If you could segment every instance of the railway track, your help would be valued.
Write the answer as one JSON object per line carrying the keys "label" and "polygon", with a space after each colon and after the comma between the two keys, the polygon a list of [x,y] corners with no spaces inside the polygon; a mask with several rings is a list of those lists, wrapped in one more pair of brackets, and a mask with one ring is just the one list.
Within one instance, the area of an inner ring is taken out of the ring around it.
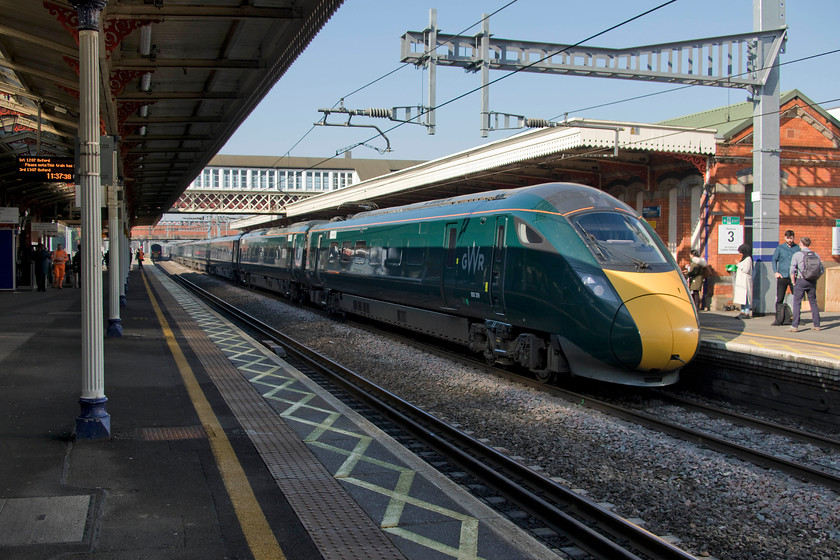
{"label": "railway track", "polygon": [[687,560],[695,557],[686,552],[565,487],[405,401],[260,321],[239,310],[194,284],[178,276],[172,276],[177,282],[205,301],[273,344],[279,345],[308,367],[329,378],[331,382],[372,408],[488,486],[494,489],[520,508],[595,558],[614,559]]}
{"label": "railway track", "polygon": [[[840,490],[840,457],[835,468],[829,468],[788,459],[733,441],[738,435],[728,437],[715,434],[709,430],[691,427],[679,422],[666,420],[640,406],[626,406],[588,392],[580,392],[545,384],[537,380],[464,356],[463,352],[445,349],[434,343],[419,342],[409,337],[361,323],[354,325],[400,341],[400,342],[447,359],[454,360],[486,371],[491,374],[521,383],[577,404],[647,428],[733,456],[768,469],[780,471],[803,481],[818,484],[834,490]],[[733,426],[745,428],[766,434],[772,434],[831,453],[840,453],[840,440],[725,409],[718,406],[690,400],[664,390],[647,389],[647,394],[688,411],[698,412],[711,419],[719,419]]]}
{"label": "railway track", "polygon": [[[490,374],[512,380],[580,405],[719,452],[736,457],[765,468],[782,472],[803,481],[818,484],[834,490],[840,490],[840,456],[834,469],[789,459],[759,450],[734,440],[738,435],[728,437],[717,435],[709,430],[691,427],[679,422],[666,420],[640,406],[627,406],[588,392],[580,392],[545,384],[537,380],[500,368],[488,365],[481,361],[468,357],[456,350],[447,350],[433,343],[419,342],[409,337],[360,323],[359,328],[364,328],[441,357],[457,361],[486,371]],[[831,453],[840,453],[840,440],[732,411],[721,407],[690,400],[664,390],[647,389],[647,394],[688,411],[698,412],[711,419],[718,419],[735,426],[749,429],[766,434],[772,434]]]}

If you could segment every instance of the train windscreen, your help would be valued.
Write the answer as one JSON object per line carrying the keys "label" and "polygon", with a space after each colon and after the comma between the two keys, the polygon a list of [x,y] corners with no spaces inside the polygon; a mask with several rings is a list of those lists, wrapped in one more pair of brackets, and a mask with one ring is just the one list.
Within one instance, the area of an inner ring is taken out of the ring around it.
{"label": "train windscreen", "polygon": [[672,266],[660,242],[652,237],[637,217],[613,212],[592,212],[577,215],[571,220],[593,255],[604,268],[610,268],[661,271]]}

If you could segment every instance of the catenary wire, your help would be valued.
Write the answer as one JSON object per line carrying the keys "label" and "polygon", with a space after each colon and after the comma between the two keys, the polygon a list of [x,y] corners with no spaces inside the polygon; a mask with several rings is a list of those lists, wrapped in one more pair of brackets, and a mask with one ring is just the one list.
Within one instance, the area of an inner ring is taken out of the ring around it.
{"label": "catenary wire", "polygon": [[[669,0],[663,3],[607,28],[584,39],[548,55],[527,65],[512,71],[488,82],[488,84],[476,87],[437,105],[433,109],[439,109],[465,97],[510,77],[530,67],[538,64],[545,60],[572,48],[579,46],[589,41],[650,14],[678,1],[676,0]],[[327,157],[307,169],[311,169],[317,166],[332,160],[346,152],[375,139],[379,136],[377,135],[340,150],[337,150],[335,155]],[[407,123],[401,122],[385,130],[384,132],[390,132],[402,126]]]}
{"label": "catenary wire", "polygon": [[[401,65],[361,86],[347,94],[343,96],[331,107],[334,108],[346,99],[355,94],[390,76],[407,67],[406,63]],[[505,9],[518,2],[520,0],[511,0],[491,13],[486,15],[479,20],[460,31],[456,36],[461,36],[469,30],[476,26],[481,24],[487,19],[496,15]],[[292,147],[288,149],[280,159],[287,157],[294,148],[298,145],[316,128],[314,124]],[[422,56],[428,55],[431,51],[425,51]]]}

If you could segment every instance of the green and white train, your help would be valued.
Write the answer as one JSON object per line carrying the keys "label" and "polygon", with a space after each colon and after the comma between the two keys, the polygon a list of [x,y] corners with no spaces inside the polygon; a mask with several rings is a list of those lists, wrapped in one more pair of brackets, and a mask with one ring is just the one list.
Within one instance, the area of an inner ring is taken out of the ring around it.
{"label": "green and white train", "polygon": [[249,286],[271,290],[300,301],[313,302],[335,312],[355,314],[465,345],[491,362],[524,366],[545,382],[564,375],[593,378],[613,383],[657,387],[677,382],[679,370],[693,358],[699,345],[699,321],[682,273],[658,236],[629,206],[600,190],[576,184],[553,183],[456,197],[361,213],[345,220],[315,221],[175,246],[172,251],[173,258],[189,266]]}

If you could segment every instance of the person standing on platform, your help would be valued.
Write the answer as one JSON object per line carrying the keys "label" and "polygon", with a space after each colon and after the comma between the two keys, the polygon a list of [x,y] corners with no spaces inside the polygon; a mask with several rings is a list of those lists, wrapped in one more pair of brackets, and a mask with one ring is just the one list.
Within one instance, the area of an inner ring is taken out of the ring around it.
{"label": "person standing on platform", "polygon": [[748,244],[743,244],[737,249],[742,258],[737,264],[734,286],[733,303],[741,305],[741,311],[737,318],[742,319],[748,319],[752,317],[753,285],[753,264],[751,256],[751,249]]}
{"label": "person standing on platform", "polygon": [[39,242],[34,250],[33,259],[35,266],[35,273],[37,288],[37,292],[46,292],[46,278],[50,271],[51,261],[50,252],[46,250],[43,244]]}
{"label": "person standing on platform", "polygon": [[784,232],[785,242],[778,245],[774,252],[772,259],[772,266],[777,283],[776,288],[776,301],[775,306],[776,318],[771,325],[776,326],[782,325],[777,318],[784,316],[782,310],[784,303],[784,299],[788,289],[793,293],[792,279],[790,275],[790,264],[793,256],[800,251],[800,247],[795,242],[795,235],[793,230],[788,230]]}
{"label": "person standing on platform", "polygon": [[62,244],[58,244],[56,249],[52,255],[52,260],[54,268],[54,288],[62,289],[66,271],[65,266],[69,260],[69,256],[66,251],[64,251]]}
{"label": "person standing on platform", "polygon": [[144,253],[142,249],[138,247],[137,254],[138,268],[142,268],[143,266],[144,257]]}
{"label": "person standing on platform", "polygon": [[793,293],[794,299],[792,324],[788,331],[798,332],[800,320],[801,304],[803,297],[807,293],[812,315],[813,327],[815,331],[820,331],[820,316],[816,296],[816,286],[818,278],[824,273],[825,269],[818,254],[810,249],[811,241],[810,237],[803,237],[799,239],[803,248],[792,257],[789,271],[793,286]]}
{"label": "person standing on platform", "polygon": [[701,300],[698,292],[703,288],[703,284],[706,277],[706,270],[707,264],[706,260],[701,257],[698,250],[692,249],[690,252],[690,264],[687,266],[686,277],[689,281],[689,287],[695,306],[698,311],[702,309]]}

